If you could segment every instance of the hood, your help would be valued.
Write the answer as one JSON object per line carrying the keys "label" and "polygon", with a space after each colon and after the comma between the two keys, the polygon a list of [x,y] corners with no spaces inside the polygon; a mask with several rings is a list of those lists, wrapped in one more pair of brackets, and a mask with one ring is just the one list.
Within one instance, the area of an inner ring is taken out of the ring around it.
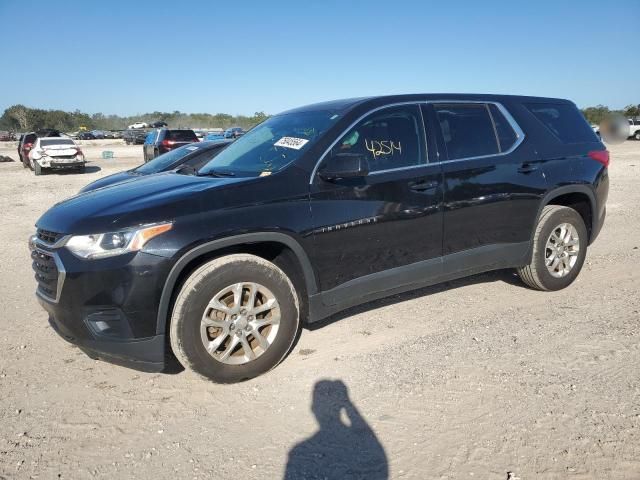
{"label": "hood", "polygon": [[220,188],[248,180],[247,178],[222,178],[200,177],[167,172],[145,176],[132,180],[79,194],[55,205],[42,215],[37,222],[37,227],[64,234],[85,234],[106,232],[137,225],[172,220],[189,212],[195,213],[201,211],[201,192]]}
{"label": "hood", "polygon": [[124,171],[101,178],[95,181],[90,183],[81,189],[78,193],[83,193],[94,190],[111,185],[140,177],[140,176],[135,174],[130,171]]}

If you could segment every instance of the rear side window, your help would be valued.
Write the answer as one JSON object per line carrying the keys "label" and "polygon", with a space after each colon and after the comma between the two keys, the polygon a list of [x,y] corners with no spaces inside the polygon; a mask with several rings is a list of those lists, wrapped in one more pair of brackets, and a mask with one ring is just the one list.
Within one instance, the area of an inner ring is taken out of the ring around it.
{"label": "rear side window", "polygon": [[166,133],[165,139],[169,140],[178,141],[193,141],[198,140],[193,130],[168,130]]}
{"label": "rear side window", "polygon": [[498,154],[500,150],[493,124],[487,105],[483,104],[435,104],[434,106],[450,160]]}
{"label": "rear side window", "polygon": [[70,139],[66,139],[57,138],[53,139],[42,139],[40,140],[40,144],[43,148],[45,146],[64,145],[71,145],[75,146],[75,143]]}
{"label": "rear side window", "polygon": [[538,103],[532,104],[525,104],[526,108],[558,139],[563,143],[567,144],[599,142],[593,130],[588,124],[583,116],[574,105],[568,104]]}
{"label": "rear side window", "polygon": [[517,141],[517,135],[498,107],[494,104],[490,104],[488,105],[495,127],[496,135],[497,135],[501,152],[509,151]]}

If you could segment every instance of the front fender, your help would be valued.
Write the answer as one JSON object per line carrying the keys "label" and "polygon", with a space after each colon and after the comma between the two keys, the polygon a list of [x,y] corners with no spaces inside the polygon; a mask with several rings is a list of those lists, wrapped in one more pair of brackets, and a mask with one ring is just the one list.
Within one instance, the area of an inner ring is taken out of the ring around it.
{"label": "front fender", "polygon": [[308,295],[317,294],[317,284],[314,272],[306,252],[296,240],[287,234],[276,232],[256,232],[227,237],[210,241],[195,247],[183,254],[176,262],[170,271],[164,285],[159,305],[157,321],[157,334],[165,333],[170,304],[174,289],[181,274],[190,262],[203,255],[230,247],[265,242],[279,243],[291,249],[297,257],[304,276]]}

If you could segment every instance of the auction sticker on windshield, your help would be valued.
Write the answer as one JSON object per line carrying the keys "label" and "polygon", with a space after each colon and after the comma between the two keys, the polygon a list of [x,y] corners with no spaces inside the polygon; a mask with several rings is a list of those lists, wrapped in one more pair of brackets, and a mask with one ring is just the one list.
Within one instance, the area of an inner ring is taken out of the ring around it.
{"label": "auction sticker on windshield", "polygon": [[274,142],[274,146],[289,148],[298,150],[302,148],[309,140],[300,138],[293,137],[283,137],[275,143]]}

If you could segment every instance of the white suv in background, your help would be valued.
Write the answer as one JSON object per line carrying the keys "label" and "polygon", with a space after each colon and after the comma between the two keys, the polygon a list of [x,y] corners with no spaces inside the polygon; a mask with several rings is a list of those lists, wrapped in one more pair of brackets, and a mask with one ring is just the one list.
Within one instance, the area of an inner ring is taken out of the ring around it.
{"label": "white suv in background", "polygon": [[629,138],[632,138],[640,141],[640,118],[636,117],[635,119],[630,118],[628,119],[629,125]]}
{"label": "white suv in background", "polygon": [[41,175],[44,169],[69,169],[74,168],[84,172],[85,168],[85,160],[84,155],[80,148],[71,138],[57,137],[45,137],[43,138],[38,138],[29,153],[29,165],[34,171],[36,175]]}

